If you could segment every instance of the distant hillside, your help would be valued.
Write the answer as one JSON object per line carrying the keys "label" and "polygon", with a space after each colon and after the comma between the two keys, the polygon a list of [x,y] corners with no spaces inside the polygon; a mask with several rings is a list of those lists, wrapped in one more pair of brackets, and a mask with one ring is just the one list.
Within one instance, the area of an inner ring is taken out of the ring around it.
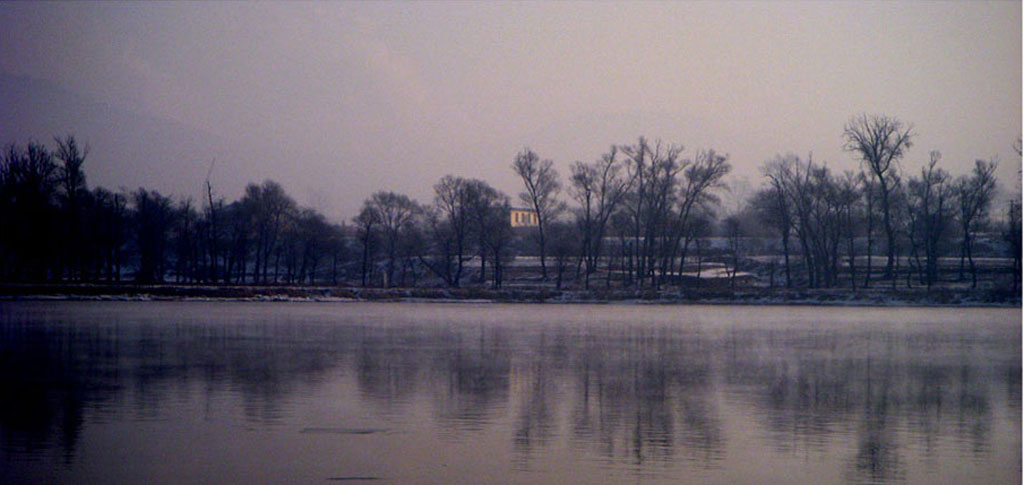
{"label": "distant hillside", "polygon": [[214,187],[220,192],[240,193],[244,181],[238,181],[239,176],[260,180],[259,174],[246,174],[244,167],[228,155],[230,146],[213,135],[185,124],[140,113],[99,101],[79,92],[71,91],[53,83],[0,73],[0,143],[5,145],[13,142],[22,145],[32,139],[53,147],[53,136],[71,134],[91,149],[85,167],[90,187],[101,186],[113,189],[123,186],[132,189],[142,186],[167,194],[201,196],[204,179],[212,157],[218,157],[217,173],[232,173],[232,186]]}

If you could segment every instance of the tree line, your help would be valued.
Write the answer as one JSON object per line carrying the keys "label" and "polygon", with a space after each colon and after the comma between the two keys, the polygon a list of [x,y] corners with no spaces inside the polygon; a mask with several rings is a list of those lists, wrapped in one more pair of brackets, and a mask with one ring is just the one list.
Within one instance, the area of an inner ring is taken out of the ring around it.
{"label": "tree line", "polygon": [[[510,166],[524,187],[515,200],[482,180],[447,174],[433,185],[433,200],[422,204],[403,194],[380,190],[366,199],[351,224],[331,222],[316,210],[300,206],[277,182],[250,183],[237,201],[216,197],[208,180],[204,200],[175,199],[145,188],[130,191],[88,187],[84,167],[88,152],[71,136],[55,138],[53,148],[36,142],[8,145],[0,158],[0,280],[18,282],[116,282],[212,284],[282,284],[388,286],[503,286],[516,256],[534,256],[540,268],[533,266],[519,277],[537,284],[645,288],[701,284],[701,274],[713,263],[725,268],[735,286],[740,272],[767,278],[773,287],[778,276],[785,286],[865,288],[883,283],[931,286],[943,280],[941,258],[958,260],[952,280],[978,285],[976,249],[980,235],[997,233],[1006,247],[1017,286],[1020,272],[1020,198],[996,211],[996,160],[977,160],[970,172],[954,177],[940,166],[941,155],[934,151],[919,173],[905,174],[901,165],[913,143],[913,127],[893,117],[861,115],[850,120],[843,129],[844,149],[860,159],[860,170],[835,173],[825,164],[791,154],[776,156],[762,164],[763,185],[730,210],[722,207],[731,166],[727,156],[709,148],[687,155],[682,145],[639,138],[634,143],[613,145],[594,162],[573,162],[564,183],[553,162],[527,148],[515,155]],[[536,227],[513,228],[508,217],[513,204],[536,214]],[[779,250],[765,251],[750,247],[750,239],[778,241]]]}

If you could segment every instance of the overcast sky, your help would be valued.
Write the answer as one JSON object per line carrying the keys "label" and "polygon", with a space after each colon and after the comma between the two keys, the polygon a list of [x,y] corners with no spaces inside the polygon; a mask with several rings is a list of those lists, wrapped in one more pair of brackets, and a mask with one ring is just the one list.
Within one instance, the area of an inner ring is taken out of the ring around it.
{"label": "overcast sky", "polygon": [[[810,153],[836,170],[857,168],[854,156],[841,150],[843,123],[861,112],[891,115],[912,123],[918,136],[905,162],[906,171],[916,171],[934,149],[943,152],[943,166],[955,174],[965,173],[976,158],[1000,158],[1003,185],[1016,188],[1020,159],[1011,147],[1021,132],[1021,2],[899,3],[780,2],[708,3],[312,3],[1,3],[0,7],[0,74],[51,86],[139,117],[161,119],[207,135],[219,146],[210,156],[179,155],[203,160],[156,160],[158,156],[116,150],[112,141],[133,131],[104,123],[57,107],[30,126],[0,126],[1,143],[50,140],[54,134],[73,132],[91,145],[86,169],[92,185],[147,187],[178,195],[197,195],[210,157],[218,158],[213,177],[219,192],[233,200],[250,180],[278,179],[300,203],[315,206],[334,218],[350,218],[373,190],[395,190],[429,203],[432,183],[447,173],[482,178],[513,196],[521,190],[509,167],[516,152],[526,145],[555,162],[564,179],[571,161],[596,159],[612,144],[632,143],[639,135],[685,145],[687,155],[705,147],[729,154],[736,173],[759,185],[758,166],[778,152]],[[4,97],[7,110],[40,105],[30,94]],[[167,172],[168,162],[181,170]]]}

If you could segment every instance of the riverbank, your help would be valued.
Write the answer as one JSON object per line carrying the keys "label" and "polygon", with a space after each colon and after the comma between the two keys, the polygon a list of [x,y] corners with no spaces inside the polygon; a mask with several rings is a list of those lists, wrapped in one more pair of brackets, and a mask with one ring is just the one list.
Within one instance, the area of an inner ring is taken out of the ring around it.
{"label": "riverbank", "polygon": [[648,289],[634,290],[626,289],[558,290],[540,287],[526,287],[495,289],[477,287],[455,288],[368,288],[337,286],[246,286],[98,284],[0,284],[0,299],[16,300],[214,300],[269,301],[395,301],[601,303],[798,305],[1021,307],[1020,293],[1006,289],[924,288],[875,288],[852,291],[848,289],[720,288],[667,289],[663,290]]}

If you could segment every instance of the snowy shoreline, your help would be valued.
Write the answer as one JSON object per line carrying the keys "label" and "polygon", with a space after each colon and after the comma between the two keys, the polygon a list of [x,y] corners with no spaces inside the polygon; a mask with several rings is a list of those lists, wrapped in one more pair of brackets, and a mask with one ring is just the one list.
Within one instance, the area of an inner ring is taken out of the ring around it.
{"label": "snowy shoreline", "polygon": [[733,290],[719,288],[652,290],[557,290],[545,288],[490,289],[486,288],[372,288],[338,287],[139,285],[0,285],[0,301],[171,301],[302,302],[338,303],[367,301],[388,302],[612,304],[627,305],[643,304],[672,305],[756,305],[899,307],[976,307],[1021,308],[1021,294],[1003,290],[974,290],[961,288],[909,289],[874,288],[855,292],[839,289],[785,289],[749,288]]}

